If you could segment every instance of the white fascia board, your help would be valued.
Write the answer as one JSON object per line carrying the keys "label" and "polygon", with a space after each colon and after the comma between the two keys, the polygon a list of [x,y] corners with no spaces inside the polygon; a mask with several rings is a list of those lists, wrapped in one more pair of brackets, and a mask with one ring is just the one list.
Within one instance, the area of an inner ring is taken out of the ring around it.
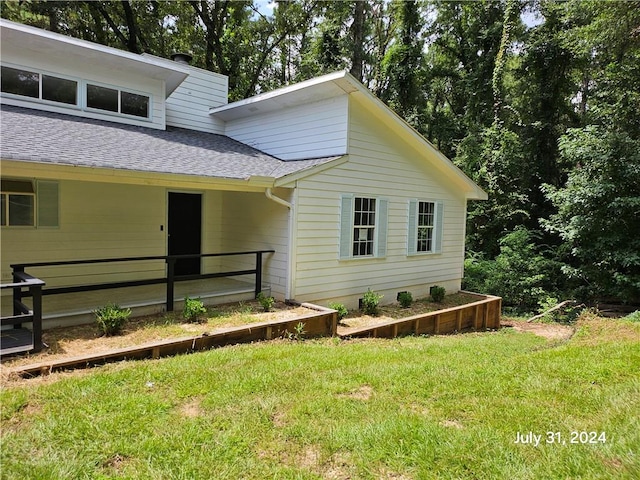
{"label": "white fascia board", "polygon": [[181,82],[189,76],[189,70],[177,63],[151,56],[141,55],[52,32],[2,19],[0,23],[1,44],[3,48],[14,46],[24,52],[34,50],[54,56],[69,55],[85,61],[89,64],[97,62],[104,66],[129,70],[150,78],[164,81],[166,86],[166,96],[169,96]]}

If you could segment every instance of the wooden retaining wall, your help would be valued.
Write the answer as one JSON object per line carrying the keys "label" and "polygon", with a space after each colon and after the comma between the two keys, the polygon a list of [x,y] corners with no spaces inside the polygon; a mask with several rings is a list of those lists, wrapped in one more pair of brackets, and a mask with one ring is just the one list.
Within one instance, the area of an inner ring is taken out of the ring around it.
{"label": "wooden retaining wall", "polygon": [[501,297],[485,296],[486,298],[480,301],[464,305],[390,321],[378,324],[353,328],[340,335],[343,338],[354,338],[369,337],[392,338],[403,335],[442,334],[491,329],[498,329],[500,325]]}
{"label": "wooden retaining wall", "polygon": [[91,367],[121,360],[156,358],[205,350],[227,345],[274,339],[285,336],[289,333],[293,333],[300,322],[304,325],[304,338],[336,335],[337,329],[337,311],[303,303],[305,307],[318,310],[318,312],[286,320],[273,322],[255,323],[250,325],[232,328],[192,337],[159,341],[137,346],[112,350],[85,356],[51,361],[17,367],[9,371],[9,375],[15,375],[21,377],[44,375],[57,371]]}

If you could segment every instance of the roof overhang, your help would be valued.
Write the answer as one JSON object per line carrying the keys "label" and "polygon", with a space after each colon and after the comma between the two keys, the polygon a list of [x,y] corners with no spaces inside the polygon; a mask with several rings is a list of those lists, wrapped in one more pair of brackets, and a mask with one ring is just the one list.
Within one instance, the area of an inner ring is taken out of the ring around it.
{"label": "roof overhang", "polygon": [[354,78],[345,71],[339,71],[282,88],[219,107],[211,108],[209,112],[217,118],[227,121],[245,117],[279,110],[299,105],[307,104],[355,92],[358,88],[353,83]]}
{"label": "roof overhang", "polygon": [[125,71],[165,82],[167,98],[189,75],[188,69],[175,62],[154,57],[141,55],[101,45],[2,19],[0,23],[0,45],[2,49],[11,48],[21,52],[33,51],[56,58],[62,54],[66,54],[88,65],[97,64],[115,71]]}
{"label": "roof overhang", "polygon": [[241,179],[179,174],[147,172],[71,165],[52,164],[33,161],[24,161],[1,159],[3,177],[30,177],[44,179],[67,180],[135,185],[156,186],[171,188],[226,191],[259,192],[275,186],[275,178],[263,176],[253,176]]}

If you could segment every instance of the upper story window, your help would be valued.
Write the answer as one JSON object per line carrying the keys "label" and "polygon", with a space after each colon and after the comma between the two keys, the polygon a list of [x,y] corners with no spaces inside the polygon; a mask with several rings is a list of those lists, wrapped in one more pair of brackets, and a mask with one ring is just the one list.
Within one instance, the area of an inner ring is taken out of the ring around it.
{"label": "upper story window", "polygon": [[149,97],[144,95],[134,93],[88,83],[87,86],[87,107],[102,110],[145,118],[149,118]]}
{"label": "upper story window", "polygon": [[6,66],[2,66],[1,73],[1,91],[7,93],[72,105],[78,105],[78,82],[76,81],[55,76]]}
{"label": "upper story window", "polygon": [[[151,119],[151,97],[142,93],[124,90],[118,87],[101,85],[81,80],[76,80],[23,68],[3,65],[1,69],[1,85],[0,90],[5,93],[42,101],[53,102],[58,104],[136,117],[143,119]],[[79,89],[81,84],[84,92]]]}

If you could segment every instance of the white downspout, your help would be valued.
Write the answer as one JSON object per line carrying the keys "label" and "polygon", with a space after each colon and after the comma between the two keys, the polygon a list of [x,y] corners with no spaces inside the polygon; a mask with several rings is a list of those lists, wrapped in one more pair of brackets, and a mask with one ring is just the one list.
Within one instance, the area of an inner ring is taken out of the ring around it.
{"label": "white downspout", "polygon": [[265,189],[265,196],[269,199],[277,203],[286,207],[290,210],[291,210],[292,206],[292,204],[288,202],[281,198],[277,197],[273,195],[270,187]]}
{"label": "white downspout", "polygon": [[285,299],[292,299],[292,284],[291,271],[293,263],[293,252],[294,248],[293,243],[293,205],[281,198],[273,195],[270,186],[265,191],[265,195],[268,199],[288,208],[288,242],[287,257],[285,295]]}

